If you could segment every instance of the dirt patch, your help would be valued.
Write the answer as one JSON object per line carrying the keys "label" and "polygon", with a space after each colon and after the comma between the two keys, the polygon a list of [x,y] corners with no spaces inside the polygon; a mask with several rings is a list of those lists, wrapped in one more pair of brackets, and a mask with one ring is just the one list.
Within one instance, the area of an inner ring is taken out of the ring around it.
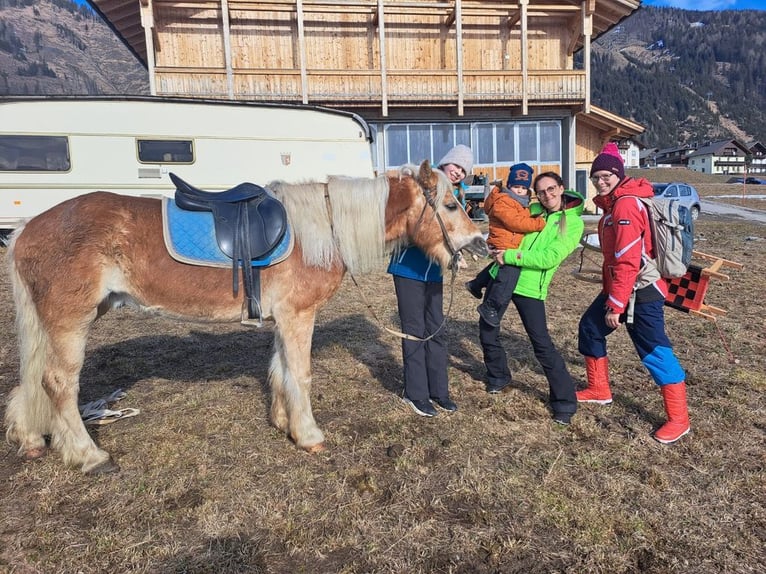
{"label": "dirt patch", "polygon": [[[729,311],[715,323],[671,310],[666,312],[669,335],[687,372],[693,433],[669,448],[649,436],[664,418],[661,399],[623,332],[610,339],[615,401],[611,407],[582,406],[568,429],[552,424],[545,402],[548,387],[514,311],[504,318],[503,336],[516,382],[498,396],[485,394],[474,299],[462,290],[462,283],[484,263],[474,260],[458,279],[449,316],[450,386],[460,410],[428,420],[416,416],[402,404],[400,342],[382,331],[366,310],[364,299],[349,280],[318,318],[313,353],[315,418],[328,437],[328,452],[310,457],[268,424],[267,370],[272,334],[232,325],[205,326],[174,322],[122,310],[106,315],[93,329],[82,379],[81,400],[92,400],[120,388],[128,392],[121,405],[141,408],[140,416],[91,430],[97,442],[112,453],[122,469],[120,474],[91,478],[63,467],[55,451],[40,461],[21,464],[10,445],[0,455],[0,572],[293,573],[449,572],[458,573],[683,573],[758,572],[766,570],[766,524],[764,392],[766,388],[766,323],[759,301],[766,269],[766,227],[748,222],[702,216],[697,224],[701,250],[743,263],[746,269],[711,287],[706,302]],[[573,255],[555,276],[547,304],[551,333],[576,379],[584,379],[584,364],[577,351],[577,322],[598,287],[572,278],[578,255]],[[18,361],[7,277],[0,277],[0,400],[17,384]],[[395,300],[391,278],[382,273],[360,278],[361,290],[387,324],[395,327]]]}

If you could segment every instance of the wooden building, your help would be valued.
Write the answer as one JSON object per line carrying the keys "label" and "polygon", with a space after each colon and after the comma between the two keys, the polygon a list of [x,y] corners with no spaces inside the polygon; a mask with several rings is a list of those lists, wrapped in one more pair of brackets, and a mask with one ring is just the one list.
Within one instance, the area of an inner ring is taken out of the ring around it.
{"label": "wooden building", "polygon": [[[511,164],[523,160],[539,170],[552,169],[561,173],[570,185],[575,185],[577,165],[593,157],[616,132],[628,138],[623,120],[599,112],[586,126],[587,138],[576,135],[575,117],[593,114],[590,99],[590,43],[640,6],[640,0],[260,0],[89,0],[148,68],[151,92],[156,95],[307,103],[354,111],[368,121],[375,133],[373,156],[378,172],[427,157],[437,161],[452,145],[463,143],[472,146],[476,157],[474,174],[484,173],[489,179],[504,178]],[[575,53],[582,50],[582,66],[575,66]]]}
{"label": "wooden building", "polygon": [[747,161],[749,155],[752,160],[750,149],[746,145],[735,139],[731,139],[707,143],[690,153],[687,157],[687,167],[693,171],[711,174],[747,174],[748,170]]}

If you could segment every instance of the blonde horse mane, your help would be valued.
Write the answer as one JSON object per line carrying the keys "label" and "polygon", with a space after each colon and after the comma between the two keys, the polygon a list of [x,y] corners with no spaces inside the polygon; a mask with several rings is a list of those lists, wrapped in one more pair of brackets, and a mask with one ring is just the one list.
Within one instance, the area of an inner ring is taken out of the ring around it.
{"label": "blonde horse mane", "polygon": [[[343,263],[352,274],[363,274],[382,267],[381,260],[385,254],[385,209],[388,198],[388,182],[385,175],[374,179],[331,176],[327,184],[317,183],[289,184],[282,182],[273,182],[268,186],[283,203],[288,214],[293,232],[302,249],[304,263],[309,266],[329,268],[338,263]],[[328,215],[328,207],[333,212]]]}
{"label": "blonde horse mane", "polygon": [[[267,186],[285,206],[295,238],[300,243],[304,263],[309,266],[329,268],[338,263],[343,263],[351,274],[362,274],[381,269],[386,252],[397,248],[402,244],[385,245],[385,211],[389,193],[388,177],[382,176],[373,179],[330,176],[327,184],[313,182],[293,184],[277,181]],[[433,169],[438,179],[434,199],[435,205],[440,205],[445,194],[451,192],[452,186],[445,174],[437,169]],[[419,165],[406,164],[397,171],[399,180],[409,176],[419,183],[420,171]],[[333,212],[328,215],[328,207]],[[431,218],[436,214],[431,210]]]}

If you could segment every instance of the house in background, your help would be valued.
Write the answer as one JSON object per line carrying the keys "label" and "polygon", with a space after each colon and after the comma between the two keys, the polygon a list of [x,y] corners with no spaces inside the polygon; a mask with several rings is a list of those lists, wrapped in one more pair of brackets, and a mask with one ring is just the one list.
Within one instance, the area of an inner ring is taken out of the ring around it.
{"label": "house in background", "polygon": [[746,159],[750,152],[747,146],[734,139],[729,139],[705,144],[687,156],[687,167],[693,171],[710,174],[744,174],[746,167]]}
{"label": "house in background", "polygon": [[[590,97],[590,43],[640,7],[640,0],[451,0],[440,1],[358,0],[204,0],[175,1],[169,0],[88,0],[147,67],[152,95],[312,104],[353,111],[365,119],[374,133],[373,158],[378,173],[427,158],[437,161],[454,144],[470,144],[475,154],[474,174],[485,174],[489,180],[505,179],[511,164],[524,160],[539,171],[556,170],[569,185],[579,184],[578,166],[590,162],[605,143],[616,136],[625,137],[612,122],[578,120],[593,113]],[[582,51],[583,69],[575,68],[575,52]],[[627,122],[615,116],[617,125]]]}
{"label": "house in background", "polygon": [[[632,139],[628,138],[626,139],[622,139],[616,142],[621,156],[626,168],[636,168],[640,167],[640,155],[641,145]],[[639,133],[643,132],[643,129]]]}
{"label": "house in background", "polygon": [[639,154],[639,166],[643,168],[651,168],[656,167],[656,158],[660,148],[654,147],[650,148],[646,148],[641,150]]}
{"label": "house in background", "polygon": [[751,141],[746,145],[750,153],[750,165],[747,173],[758,174],[766,174],[766,146],[760,142],[756,141]]}
{"label": "house in background", "polygon": [[655,167],[687,167],[688,156],[695,151],[695,147],[688,145],[662,149],[658,150],[655,156]]}

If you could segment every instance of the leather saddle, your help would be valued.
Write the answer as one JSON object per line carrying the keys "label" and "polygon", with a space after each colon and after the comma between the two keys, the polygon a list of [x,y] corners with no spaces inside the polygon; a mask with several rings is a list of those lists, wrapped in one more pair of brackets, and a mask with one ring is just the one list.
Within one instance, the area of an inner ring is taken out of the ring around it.
{"label": "leather saddle", "polygon": [[176,187],[175,202],[180,209],[191,211],[207,211],[212,212],[217,243],[222,252],[232,259],[233,283],[234,296],[238,295],[239,282],[238,267],[242,269],[242,280],[245,290],[246,319],[260,321],[260,283],[259,270],[252,267],[251,262],[268,254],[279,245],[287,230],[287,215],[283,205],[264,188],[247,181],[223,192],[210,192],[195,188],[171,172],[170,177]]}

